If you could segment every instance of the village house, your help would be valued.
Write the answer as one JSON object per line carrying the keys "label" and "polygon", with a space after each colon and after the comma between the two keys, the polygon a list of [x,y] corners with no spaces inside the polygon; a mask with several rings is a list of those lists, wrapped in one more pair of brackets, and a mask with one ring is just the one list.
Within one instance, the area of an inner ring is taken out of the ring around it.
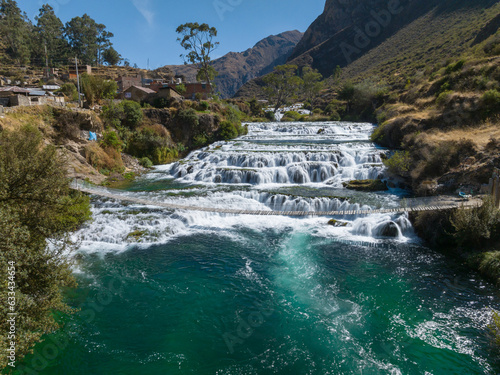
{"label": "village house", "polygon": [[142,82],[142,79],[140,75],[135,75],[137,76],[121,76],[117,78],[116,77],[116,81],[118,86],[118,92],[123,92],[133,86],[141,86]]}
{"label": "village house", "polygon": [[0,105],[4,107],[29,106],[34,105],[40,105],[52,103],[53,104],[65,104],[64,96],[57,96],[56,94],[35,88],[23,88],[15,86],[8,86],[6,87],[0,87]]}
{"label": "village house", "polygon": [[[186,92],[182,96],[186,99],[194,100],[199,98],[204,100],[208,99],[211,93],[211,85],[204,82],[198,82],[196,83],[183,83],[186,88]],[[168,86],[174,88],[178,85],[174,84],[171,84]]]}
{"label": "village house", "polygon": [[150,95],[153,95],[157,93],[155,91],[148,88],[137,86],[135,86],[135,85],[130,87],[123,92],[123,99],[136,101],[139,102],[146,100]]}
{"label": "village house", "polygon": [[156,95],[158,97],[164,98],[167,99],[175,98],[179,99],[183,98],[183,96],[173,88],[169,86],[164,86],[159,89]]}

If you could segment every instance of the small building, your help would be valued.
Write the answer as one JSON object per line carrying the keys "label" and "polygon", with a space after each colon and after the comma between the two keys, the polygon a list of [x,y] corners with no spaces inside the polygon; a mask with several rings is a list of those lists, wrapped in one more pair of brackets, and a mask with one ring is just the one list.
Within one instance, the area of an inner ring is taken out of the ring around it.
{"label": "small building", "polygon": [[177,91],[173,88],[169,86],[164,86],[159,89],[156,95],[158,97],[166,98],[167,99],[176,98],[180,99],[184,97]]}
{"label": "small building", "polygon": [[60,86],[56,85],[43,85],[43,90],[52,92],[60,89]]}
{"label": "small building", "polygon": [[148,88],[137,86],[132,86],[128,88],[128,89],[123,92],[123,98],[129,100],[140,102],[147,99],[149,97],[148,96],[156,94],[156,92],[155,91]]}
{"label": "small building", "polygon": [[133,86],[141,86],[142,80],[141,75],[136,75],[138,76],[121,76],[117,78],[116,79],[117,84],[118,86],[118,90],[119,92],[123,92]]}
{"label": "small building", "polygon": [[[74,65],[70,65],[68,73],[63,75],[63,79],[77,79],[77,75],[76,66]],[[89,75],[92,75],[92,67],[89,65],[79,65],[78,68],[78,75],[81,75],[85,73]]]}
{"label": "small building", "polygon": [[[186,91],[182,96],[186,99],[194,100],[199,97],[204,100],[208,99],[211,93],[211,85],[205,82],[200,82],[196,83],[185,83]],[[175,89],[176,85],[172,84],[168,86]]]}

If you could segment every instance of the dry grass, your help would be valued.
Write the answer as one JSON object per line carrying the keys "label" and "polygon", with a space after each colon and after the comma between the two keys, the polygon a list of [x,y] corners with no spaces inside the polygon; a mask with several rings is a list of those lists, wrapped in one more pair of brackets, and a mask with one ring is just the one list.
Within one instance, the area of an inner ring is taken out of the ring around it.
{"label": "dry grass", "polygon": [[425,137],[429,143],[438,143],[448,141],[457,141],[464,139],[474,142],[479,149],[484,149],[491,139],[500,139],[500,124],[497,120],[495,123],[490,122],[476,128],[470,128],[456,129],[448,131],[444,131],[434,130],[418,136],[421,137]]}

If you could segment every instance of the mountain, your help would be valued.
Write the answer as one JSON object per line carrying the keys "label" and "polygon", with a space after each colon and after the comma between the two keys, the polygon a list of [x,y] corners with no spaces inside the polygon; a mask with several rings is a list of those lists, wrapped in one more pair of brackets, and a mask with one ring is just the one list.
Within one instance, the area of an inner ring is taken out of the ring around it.
{"label": "mountain", "polygon": [[[424,69],[454,58],[495,32],[498,28],[500,21],[494,16],[498,14],[498,0],[331,0],[327,0],[324,11],[310,26],[289,57],[287,63],[316,68],[326,77],[330,76],[338,65],[343,69],[342,78],[355,81],[376,77],[392,84],[408,75],[414,74],[416,69]],[[243,85],[234,97],[262,97],[262,78],[258,78]]]}
{"label": "mountain", "polygon": [[[464,37],[474,27],[472,20],[463,19],[461,15],[465,14],[472,9],[482,10],[496,4],[497,0],[393,0],[389,1],[381,0],[327,0],[324,11],[308,29],[290,56],[289,62],[300,66],[309,65],[319,70],[323,75],[328,76],[332,73],[336,66],[345,67],[366,55],[375,48],[396,34],[403,34],[417,22],[421,24],[422,28],[412,35],[414,39],[407,38],[404,45],[398,45],[401,49],[392,52],[398,56],[404,51],[411,54],[414,45],[424,41],[435,45],[435,49],[429,50],[431,57],[441,47],[440,42],[452,36],[449,28],[442,27],[437,38],[428,38],[432,34],[436,36],[436,29],[428,29],[423,19],[428,21],[441,17],[453,18],[455,22],[461,24],[460,32]],[[460,48],[468,39],[458,40],[455,46]],[[446,46],[451,53],[454,46]],[[452,22],[451,29],[457,29]],[[391,58],[386,55],[380,57]]]}
{"label": "mountain", "polygon": [[[213,61],[212,64],[219,74],[215,81],[217,88],[221,93],[224,98],[232,97],[242,85],[252,79],[266,74],[272,71],[274,67],[285,63],[293,50],[304,34],[295,30],[286,32],[276,35],[270,36],[260,41],[253,47],[239,53],[231,52]],[[195,81],[197,70],[193,65],[170,65],[159,69],[163,70],[166,68],[178,75],[184,75],[188,80]]]}

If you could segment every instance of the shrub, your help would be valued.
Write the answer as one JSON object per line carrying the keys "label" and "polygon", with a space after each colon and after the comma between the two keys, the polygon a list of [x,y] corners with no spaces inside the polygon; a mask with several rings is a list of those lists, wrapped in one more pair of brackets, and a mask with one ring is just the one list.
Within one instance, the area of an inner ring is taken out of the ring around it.
{"label": "shrub", "polygon": [[69,100],[74,101],[78,101],[78,93],[77,88],[74,83],[70,82],[63,84],[58,92],[62,92]]}
{"label": "shrub", "polygon": [[482,101],[485,107],[490,110],[497,110],[498,112],[500,105],[500,92],[494,89],[493,90],[489,90],[483,94],[482,99]]}
{"label": "shrub", "polygon": [[196,135],[193,139],[193,145],[197,148],[201,148],[207,145],[208,144],[208,140],[206,136],[202,134],[198,135]]}
{"label": "shrub", "polygon": [[388,168],[390,172],[399,175],[405,175],[409,172],[411,164],[411,159],[409,151],[399,151],[394,153],[392,157],[384,161],[384,163]]}
{"label": "shrub", "polygon": [[106,99],[113,99],[115,96],[118,89],[117,83],[113,80],[106,80],[96,76],[92,75],[83,74],[80,79],[81,81],[82,92],[85,94],[85,98],[91,105],[101,100]]}
{"label": "shrub", "polygon": [[445,74],[450,75],[448,74],[462,70],[463,67],[465,63],[465,60],[459,60],[457,63],[448,65],[445,71]]}
{"label": "shrub", "polygon": [[266,111],[265,114],[265,118],[272,122],[276,121],[276,119],[274,113],[271,111]]}
{"label": "shrub", "polygon": [[153,164],[151,160],[147,157],[144,157],[139,160],[139,164],[145,168],[152,168],[153,166]]}
{"label": "shrub", "polygon": [[169,100],[163,97],[156,97],[153,101],[153,107],[161,109],[169,106]]}
{"label": "shrub", "polygon": [[124,117],[122,119],[122,124],[129,128],[133,129],[137,127],[142,122],[143,118],[143,113],[140,104],[134,101],[124,100],[121,104],[123,108]]}
{"label": "shrub", "polygon": [[235,138],[238,136],[238,132],[234,125],[229,121],[226,120],[221,123],[220,127],[219,134],[221,138],[227,141]]}
{"label": "shrub", "polygon": [[184,110],[180,110],[177,115],[178,120],[183,124],[187,125],[188,126],[192,129],[197,128],[199,124],[199,120],[198,115],[197,115],[195,110],[191,108]]}
{"label": "shrub", "polygon": [[456,232],[454,235],[459,245],[479,246],[487,240],[497,237],[499,232],[500,212],[495,206],[492,197],[487,197],[483,202],[481,207],[470,209],[459,209],[455,210],[450,220]]}
{"label": "shrub", "polygon": [[441,92],[436,99],[436,105],[443,107],[448,103],[450,97],[453,92],[451,91],[443,91],[445,92]]}
{"label": "shrub", "polygon": [[119,139],[118,134],[114,131],[107,131],[103,133],[103,138],[100,142],[101,146],[107,147],[111,147],[119,151],[121,151],[123,144],[123,142]]}
{"label": "shrub", "polygon": [[330,117],[330,121],[340,121],[341,119],[341,117],[338,112],[334,111],[335,112],[331,113]]}
{"label": "shrub", "polygon": [[210,108],[210,104],[206,101],[202,101],[199,103],[199,107],[198,107],[200,111],[205,111],[209,109]]}
{"label": "shrub", "polygon": [[283,115],[286,117],[291,119],[295,121],[299,121],[302,117],[303,116],[299,113],[295,111],[288,111]]}

